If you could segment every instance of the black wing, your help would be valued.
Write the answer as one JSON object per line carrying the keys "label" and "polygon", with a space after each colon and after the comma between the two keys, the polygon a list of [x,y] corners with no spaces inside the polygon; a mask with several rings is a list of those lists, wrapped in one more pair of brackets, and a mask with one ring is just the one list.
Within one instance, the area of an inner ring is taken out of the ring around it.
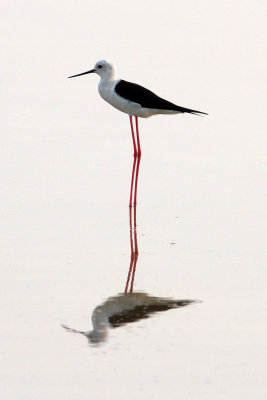
{"label": "black wing", "polygon": [[197,301],[191,300],[178,300],[176,301],[170,301],[170,303],[149,305],[150,306],[143,306],[141,305],[129,310],[125,310],[120,313],[115,314],[109,317],[109,323],[113,328],[121,326],[125,324],[135,322],[139,320],[149,318],[153,314],[157,312],[168,311],[166,310],[183,307],[196,302]]}
{"label": "black wing", "polygon": [[206,113],[178,106],[158,96],[151,91],[137,84],[136,84],[122,80],[121,79],[117,85],[116,84],[115,91],[116,93],[127,100],[134,102],[141,105],[142,107],[147,108],[162,110],[168,110],[175,111],[183,113],[198,114],[208,114]]}

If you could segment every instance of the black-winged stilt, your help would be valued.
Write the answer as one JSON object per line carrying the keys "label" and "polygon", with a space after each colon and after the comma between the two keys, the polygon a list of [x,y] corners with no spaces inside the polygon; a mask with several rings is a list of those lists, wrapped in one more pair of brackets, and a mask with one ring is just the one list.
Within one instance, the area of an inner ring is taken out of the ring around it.
{"label": "black-winged stilt", "polygon": [[145,319],[156,313],[187,306],[198,302],[199,301],[188,299],[183,299],[179,300],[168,298],[151,296],[144,292],[132,292],[134,293],[120,294],[110,297],[102,304],[95,308],[92,314],[93,331],[82,331],[71,328],[64,324],[60,325],[69,332],[82,334],[94,345],[100,344],[106,341],[108,336],[108,329],[122,326],[126,324]]}
{"label": "black-winged stilt", "polygon": [[[198,115],[207,114],[207,113],[191,109],[178,106],[158,96],[151,91],[139,85],[119,79],[115,80],[115,73],[114,66],[109,62],[105,60],[101,60],[96,63],[93,69],[82,73],[70,76],[69,78],[71,78],[92,73],[97,73],[101,78],[98,87],[100,96],[114,107],[123,112],[129,115],[134,149],[134,161],[132,175],[130,197],[130,206],[136,204],[137,200],[137,187],[140,161],[141,157],[141,150],[138,123],[138,117],[146,118],[158,114],[171,114],[186,113]],[[135,135],[133,123],[133,116],[135,117],[136,135]],[[134,201],[132,201],[133,197],[133,186],[134,188]]]}

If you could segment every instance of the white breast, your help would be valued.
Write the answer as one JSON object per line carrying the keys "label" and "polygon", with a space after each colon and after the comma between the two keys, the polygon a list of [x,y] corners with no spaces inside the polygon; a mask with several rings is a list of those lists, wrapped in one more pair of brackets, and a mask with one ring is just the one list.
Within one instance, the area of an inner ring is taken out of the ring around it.
{"label": "white breast", "polygon": [[135,103],[127,100],[120,96],[115,92],[115,87],[120,80],[112,81],[108,81],[101,79],[98,86],[99,93],[102,98],[114,107],[119,110],[129,115],[133,115],[141,117],[146,117],[151,116],[146,111],[146,109],[143,109],[140,104]]}

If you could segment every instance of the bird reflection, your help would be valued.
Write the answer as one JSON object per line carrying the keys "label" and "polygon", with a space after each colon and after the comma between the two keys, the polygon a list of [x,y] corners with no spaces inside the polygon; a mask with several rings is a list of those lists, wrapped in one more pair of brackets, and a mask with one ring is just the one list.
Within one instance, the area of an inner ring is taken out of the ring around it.
{"label": "bird reflection", "polygon": [[81,331],[70,328],[65,325],[61,325],[67,330],[74,333],[78,333],[84,335],[88,339],[90,344],[94,345],[98,345],[107,340],[109,328],[114,328],[148,318],[153,314],[171,309],[183,307],[196,302],[195,300],[186,299],[178,300],[169,298],[152,296],[144,292],[134,292],[133,288],[138,257],[138,248],[136,224],[136,206],[129,208],[130,234],[130,241],[131,253],[130,264],[124,292],[115,296],[110,297],[102,304],[96,307],[93,312],[92,317],[93,331]]}
{"label": "bird reflection", "polygon": [[81,331],[70,328],[65,325],[61,325],[68,331],[82,334],[87,337],[91,344],[100,344],[106,340],[108,336],[108,329],[112,327],[114,328],[143,319],[148,318],[151,314],[162,311],[166,311],[175,308],[184,307],[196,301],[192,300],[175,300],[168,298],[151,296],[143,292],[132,292],[125,294],[125,293],[109,298],[101,305],[95,308],[92,315],[93,331]]}

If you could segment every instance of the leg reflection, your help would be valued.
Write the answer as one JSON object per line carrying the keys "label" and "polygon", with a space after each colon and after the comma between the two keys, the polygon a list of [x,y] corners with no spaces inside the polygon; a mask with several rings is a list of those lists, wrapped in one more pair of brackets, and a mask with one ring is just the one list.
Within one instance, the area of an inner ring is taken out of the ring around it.
{"label": "leg reflection", "polygon": [[135,275],[136,267],[138,259],[138,254],[139,256],[138,249],[137,235],[136,224],[136,205],[132,207],[129,207],[129,214],[130,236],[130,244],[131,252],[130,265],[127,279],[125,289],[125,294],[133,292],[133,288]]}

